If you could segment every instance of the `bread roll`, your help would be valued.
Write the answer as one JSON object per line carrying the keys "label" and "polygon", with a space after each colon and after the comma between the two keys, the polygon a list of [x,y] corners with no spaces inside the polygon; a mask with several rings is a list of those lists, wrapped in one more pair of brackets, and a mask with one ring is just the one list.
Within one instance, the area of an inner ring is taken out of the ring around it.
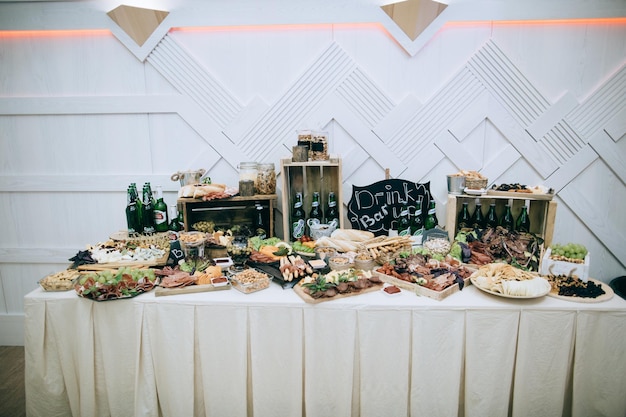
{"label": "bread roll", "polygon": [[216,193],[224,193],[227,185],[221,184],[193,184],[181,187],[178,194],[180,198],[192,198],[201,199],[202,197],[210,195]]}
{"label": "bread roll", "polygon": [[374,238],[374,234],[372,232],[353,229],[336,229],[331,235],[332,238],[335,239],[345,240],[355,242],[362,242]]}

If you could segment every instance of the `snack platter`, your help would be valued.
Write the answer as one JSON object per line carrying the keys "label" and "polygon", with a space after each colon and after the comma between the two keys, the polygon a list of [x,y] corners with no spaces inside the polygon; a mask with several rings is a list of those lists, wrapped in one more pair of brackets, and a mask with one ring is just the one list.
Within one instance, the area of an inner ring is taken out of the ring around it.
{"label": "snack platter", "polygon": [[481,287],[476,278],[470,278],[471,282],[475,286],[480,290],[486,293],[501,297],[513,299],[531,299],[544,297],[546,295],[551,291],[551,287],[547,286],[545,291],[537,294],[521,296],[515,295],[510,295],[494,291],[487,288]]}
{"label": "snack platter", "polygon": [[80,273],[75,270],[68,270],[61,271],[56,273],[50,274],[38,281],[38,283],[44,291],[53,292],[68,291],[74,288],[75,283],[79,277]]}
{"label": "snack platter", "polygon": [[76,268],[80,271],[95,271],[100,270],[115,269],[123,267],[131,267],[138,268],[142,267],[163,266],[165,265],[168,259],[169,255],[169,250],[166,250],[165,254],[159,258],[153,260],[139,261],[124,261],[104,263],[86,264],[80,265]]}
{"label": "snack platter", "polygon": [[550,292],[547,295],[551,297],[563,300],[572,302],[585,303],[597,303],[610,300],[614,296],[614,292],[612,288],[604,282],[590,278],[588,278],[588,282],[592,282],[600,286],[605,293],[595,298],[574,296],[570,296],[558,295],[558,288],[552,288]]}
{"label": "snack platter", "polygon": [[273,281],[280,285],[283,289],[292,288],[302,279],[300,278],[295,278],[291,281],[286,281],[280,271],[279,266],[279,262],[274,262],[266,263],[262,262],[248,261],[246,264],[265,273],[269,275]]}
{"label": "snack platter", "polygon": [[332,301],[338,299],[346,298],[356,296],[363,294],[378,291],[382,289],[383,283],[375,284],[368,288],[362,289],[358,292],[353,292],[342,294],[338,294],[331,298],[314,298],[305,292],[301,285],[295,285],[293,289],[295,293],[303,299],[306,303],[313,304],[318,304],[324,302]]}
{"label": "snack platter", "polygon": [[[383,282],[394,285],[398,287],[412,292],[416,294],[440,301],[457,292],[461,291],[459,284],[457,282],[441,291],[436,291],[425,287],[418,284],[409,282],[392,276],[381,273],[373,269],[373,273],[380,277]],[[465,287],[470,283],[469,277],[463,280]]]}
{"label": "snack platter", "polygon": [[502,197],[524,199],[531,198],[537,200],[552,200],[555,194],[551,193],[538,193],[530,192],[508,191],[497,191],[489,188],[486,192],[486,196],[498,196]]}
{"label": "snack platter", "polygon": [[271,278],[267,273],[255,268],[247,268],[240,271],[227,270],[227,272],[232,286],[244,294],[248,294],[268,288],[271,280]]}

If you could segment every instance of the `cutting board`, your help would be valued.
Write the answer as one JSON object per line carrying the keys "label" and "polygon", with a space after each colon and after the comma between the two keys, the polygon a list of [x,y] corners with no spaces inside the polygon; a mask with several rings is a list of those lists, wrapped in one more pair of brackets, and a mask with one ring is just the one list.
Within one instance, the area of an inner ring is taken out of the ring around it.
{"label": "cutting board", "polygon": [[190,285],[183,287],[166,288],[158,286],[155,290],[155,297],[162,296],[196,293],[225,290],[230,290],[232,287],[229,281],[228,284],[223,286],[215,286],[211,284],[194,285]]}
{"label": "cutting board", "polygon": [[312,304],[316,304],[329,301],[356,296],[366,293],[378,291],[383,288],[383,284],[382,283],[378,284],[374,284],[373,286],[366,289],[363,289],[358,292],[354,292],[343,294],[338,294],[331,298],[326,297],[317,299],[312,297],[306,293],[301,285],[295,285],[292,290],[306,302]]}

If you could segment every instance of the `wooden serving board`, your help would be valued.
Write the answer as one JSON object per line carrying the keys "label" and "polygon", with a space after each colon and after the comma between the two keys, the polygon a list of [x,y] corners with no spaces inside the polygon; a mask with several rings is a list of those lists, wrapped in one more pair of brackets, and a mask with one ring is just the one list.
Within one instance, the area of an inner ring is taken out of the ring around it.
{"label": "wooden serving board", "polygon": [[564,296],[560,295],[554,289],[548,293],[548,296],[555,298],[573,302],[584,303],[596,303],[605,301],[609,300],[614,297],[614,292],[612,288],[608,285],[603,282],[593,279],[589,278],[588,281],[593,282],[601,286],[601,287],[606,293],[596,298],[590,298],[571,296]]}
{"label": "wooden serving board", "polygon": [[166,264],[169,257],[169,250],[166,250],[165,254],[161,257],[157,259],[150,261],[125,261],[106,263],[85,264],[77,267],[78,271],[97,271],[109,269],[118,269],[124,267],[139,268],[144,267],[159,266],[163,266]]}
{"label": "wooden serving board", "polygon": [[[383,274],[375,270],[372,272],[377,275],[382,281],[396,286],[426,297],[440,301],[452,294],[461,291],[458,282],[441,291],[437,291],[421,286],[417,284],[408,282],[389,275]],[[464,279],[464,287],[471,284],[469,277]]]}
{"label": "wooden serving board", "polygon": [[520,192],[508,191],[497,191],[492,189],[488,189],[486,196],[499,196],[513,198],[519,198],[523,199],[528,198],[538,200],[552,200],[555,194],[531,193]]}
{"label": "wooden serving board", "polygon": [[194,285],[190,285],[183,287],[166,288],[158,286],[155,289],[155,297],[164,296],[184,294],[206,292],[212,291],[229,290],[233,287],[232,286],[229,281],[228,284],[223,286],[215,286],[211,284]]}
{"label": "wooden serving board", "polygon": [[356,296],[367,293],[372,292],[378,291],[382,289],[382,283],[377,284],[373,284],[373,286],[366,289],[361,290],[358,292],[353,292],[345,294],[338,294],[331,298],[327,298],[327,297],[316,299],[305,293],[303,287],[300,285],[295,285],[293,288],[294,292],[300,296],[305,302],[312,304],[316,304],[329,301]]}

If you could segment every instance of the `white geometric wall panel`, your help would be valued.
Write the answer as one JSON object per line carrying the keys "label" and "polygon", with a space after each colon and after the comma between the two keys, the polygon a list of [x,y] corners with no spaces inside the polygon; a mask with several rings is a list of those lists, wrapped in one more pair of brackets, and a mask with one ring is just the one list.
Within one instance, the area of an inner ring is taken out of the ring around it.
{"label": "white geometric wall panel", "polygon": [[[226,138],[226,128],[244,110],[232,95],[169,36],[165,36],[147,59],[181,94],[188,95],[216,125],[204,139],[219,151],[219,143],[230,139],[238,148],[228,147],[232,152],[220,153],[233,167],[243,159],[277,161],[294,142],[294,133],[298,128],[309,127],[321,128],[337,122],[367,153],[382,169],[389,168],[392,176],[422,180],[438,162],[447,158],[460,168],[481,170],[493,179],[502,175],[513,162],[521,157],[538,172],[546,185],[552,185],[550,177],[586,148],[591,136],[618,118],[626,107],[625,83],[626,71],[623,67],[581,105],[567,93],[555,103],[550,103],[492,40],[487,41],[456,74],[434,96],[413,112],[404,114],[404,119],[395,118],[396,124],[378,128],[398,107],[337,43],[332,43],[284,93],[275,103],[265,106],[262,112],[248,112],[246,116],[258,118],[241,122],[251,127],[239,136]],[[459,126],[458,119],[478,123],[487,118],[511,144],[498,154],[484,160],[473,160],[464,149],[464,137],[474,125]],[[576,164],[580,169],[565,169],[566,176],[558,175],[558,192],[587,166]],[[343,155],[348,166],[361,166],[363,154]],[[601,241],[610,242],[614,240],[608,229],[595,227],[596,235]],[[618,244],[606,244],[617,259],[626,259],[626,252]],[[584,211],[578,196],[565,201],[574,211]],[[344,172],[344,185],[347,196],[351,190],[351,176]],[[612,123],[612,129],[620,138],[620,123]],[[202,117],[196,113],[196,120],[186,120],[194,127]],[[623,170],[617,165],[616,171],[620,177]],[[306,124],[315,119],[316,127]],[[416,164],[416,160],[429,162]],[[359,161],[349,161],[358,156]]]}

